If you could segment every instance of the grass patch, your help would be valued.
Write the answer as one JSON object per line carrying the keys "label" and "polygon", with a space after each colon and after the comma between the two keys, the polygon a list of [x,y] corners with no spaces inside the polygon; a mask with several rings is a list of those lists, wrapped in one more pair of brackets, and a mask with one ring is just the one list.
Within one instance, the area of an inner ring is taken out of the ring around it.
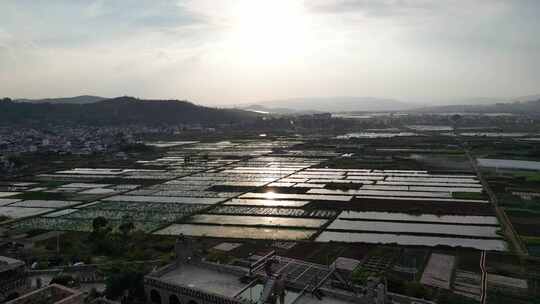
{"label": "grass patch", "polygon": [[51,257],[59,258],[58,264],[66,264],[73,261],[76,256],[76,260],[83,261],[88,264],[93,263],[105,263],[115,261],[131,261],[155,259],[167,260],[174,251],[175,238],[148,235],[139,231],[135,231],[127,235],[111,234],[106,237],[99,238],[92,238],[90,233],[70,232],[66,232],[60,236],[59,241],[61,257],[56,254],[57,238],[53,237],[43,241],[38,242],[32,250],[33,256],[39,256],[42,261],[46,263]]}
{"label": "grass patch", "polygon": [[540,171],[516,171],[512,172],[513,177],[526,178],[524,179],[528,182],[539,182],[540,184]]}
{"label": "grass patch", "polygon": [[498,199],[501,206],[505,206],[509,210],[516,210],[529,211],[532,213],[540,213],[540,198],[534,198],[531,200],[526,200],[522,199],[518,196],[513,195],[509,193],[503,193],[497,195]]}
{"label": "grass patch", "polygon": [[469,192],[452,192],[452,196],[454,199],[458,199],[477,200],[481,200],[486,199],[486,197],[483,193]]}
{"label": "grass patch", "polygon": [[524,243],[528,246],[540,246],[540,237],[526,236],[520,236],[520,237]]}
{"label": "grass patch", "polygon": [[529,217],[539,217],[540,215],[540,211],[534,210],[525,209],[521,208],[504,208],[505,212],[510,216]]}

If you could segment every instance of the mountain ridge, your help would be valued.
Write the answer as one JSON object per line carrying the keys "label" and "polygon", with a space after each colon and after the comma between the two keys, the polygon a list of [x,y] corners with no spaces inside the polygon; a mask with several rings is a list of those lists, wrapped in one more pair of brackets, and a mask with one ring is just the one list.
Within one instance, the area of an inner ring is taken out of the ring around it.
{"label": "mountain ridge", "polygon": [[345,96],[325,97],[307,97],[271,100],[258,102],[247,103],[236,107],[243,109],[255,109],[277,114],[311,114],[321,112],[374,112],[397,111],[407,111],[416,109],[429,108],[459,106],[471,106],[494,105],[498,103],[506,103],[519,101],[523,102],[540,99],[540,93],[516,97],[476,97],[447,100],[437,105],[428,106],[429,102],[424,102],[416,101],[412,102],[389,98],[369,97],[349,97]]}
{"label": "mountain ridge", "polygon": [[28,99],[24,98],[14,99],[15,102],[40,103],[69,104],[82,104],[93,103],[108,99],[110,98],[90,95],[78,95],[80,96],[66,97],[49,98],[35,99]]}
{"label": "mountain ridge", "polygon": [[[261,106],[267,109],[277,109],[276,113],[299,114],[305,114],[321,112],[339,112],[362,111],[386,111],[410,109],[419,106],[389,98],[365,97],[356,97],[336,96],[334,97],[307,97],[284,99],[280,99],[249,103],[242,107],[243,109],[256,106]],[[289,110],[288,112],[283,109]]]}
{"label": "mountain ridge", "polygon": [[524,101],[517,101],[483,105],[456,105],[436,106],[416,108],[409,112],[424,113],[440,113],[444,112],[469,113],[500,113],[523,114],[540,114],[540,97],[536,100]]}
{"label": "mountain ridge", "polygon": [[0,124],[72,124],[101,126],[139,124],[152,125],[177,124],[198,124],[213,126],[221,124],[240,123],[255,119],[260,115],[255,113],[236,109],[222,109],[199,106],[187,101],[175,100],[146,100],[129,97],[118,97],[91,103],[76,104],[62,103],[30,103],[10,101],[0,102]]}

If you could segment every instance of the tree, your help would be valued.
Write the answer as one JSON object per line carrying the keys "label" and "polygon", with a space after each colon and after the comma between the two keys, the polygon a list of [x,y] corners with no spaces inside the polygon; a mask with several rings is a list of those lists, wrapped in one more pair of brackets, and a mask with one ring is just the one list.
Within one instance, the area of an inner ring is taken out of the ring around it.
{"label": "tree", "polygon": [[114,265],[109,269],[105,270],[106,276],[105,284],[106,286],[105,293],[106,297],[113,300],[117,299],[123,295],[126,290],[127,292],[127,297],[132,300],[128,303],[132,303],[136,300],[144,301],[145,297],[144,290],[144,277],[145,273],[139,267],[117,264],[119,265]]}
{"label": "tree", "polygon": [[95,218],[92,223],[93,228],[93,232],[90,234],[89,239],[92,243],[94,253],[99,254],[116,254],[120,249],[117,245],[116,247],[116,242],[110,232],[112,231],[111,227],[109,226],[106,218],[100,216]]}
{"label": "tree", "polygon": [[454,128],[456,128],[458,124],[462,121],[462,116],[459,114],[455,114],[451,116],[451,121],[453,122],[454,126]]}
{"label": "tree", "polygon": [[89,292],[87,297],[85,299],[84,303],[93,303],[95,300],[96,299],[102,296],[97,290],[94,286]]}
{"label": "tree", "polygon": [[12,292],[8,294],[4,299],[4,301],[8,301],[18,298],[20,296],[19,293],[15,292]]}
{"label": "tree", "polygon": [[133,222],[129,221],[131,222],[125,222],[121,224],[120,224],[119,228],[118,228],[124,237],[125,238],[127,237],[132,230],[134,230],[135,226],[134,226]]}
{"label": "tree", "polygon": [[8,162],[10,162],[16,168],[22,167],[25,163],[24,162],[20,157],[16,156],[10,156],[7,158]]}
{"label": "tree", "polygon": [[108,223],[107,219],[101,216],[94,218],[93,222],[92,223],[93,228],[93,232],[101,232],[102,228],[106,227],[108,224]]}

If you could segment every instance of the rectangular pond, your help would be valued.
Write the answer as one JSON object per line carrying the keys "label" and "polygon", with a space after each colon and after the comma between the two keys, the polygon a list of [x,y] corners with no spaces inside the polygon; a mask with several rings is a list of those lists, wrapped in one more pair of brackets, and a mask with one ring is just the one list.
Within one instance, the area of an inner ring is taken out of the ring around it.
{"label": "rectangular pond", "polygon": [[359,132],[355,133],[350,133],[343,135],[338,136],[335,138],[340,139],[348,139],[355,138],[366,139],[387,138],[399,137],[414,136],[418,136],[420,135],[415,133],[409,132],[385,133],[365,132],[364,132]]}
{"label": "rectangular pond", "polygon": [[19,194],[21,194],[21,192],[0,192],[0,198],[10,197],[15,196]]}
{"label": "rectangular pond", "polygon": [[232,205],[253,206],[276,207],[301,207],[305,205],[310,203],[310,201],[286,200],[259,199],[245,199],[239,198],[241,199],[233,199],[224,203],[224,205]]}
{"label": "rectangular pond", "polygon": [[540,161],[528,161],[518,160],[500,159],[496,159],[478,158],[477,161],[480,167],[486,167],[502,169],[515,169],[536,170],[540,170]]}
{"label": "rectangular pond", "polygon": [[358,195],[360,196],[355,196],[355,198],[364,199],[370,199],[393,200],[401,200],[408,201],[412,200],[419,201],[430,201],[434,203],[441,202],[445,202],[466,203],[489,203],[489,201],[485,200],[473,200],[465,199],[443,198],[429,198],[415,197],[413,198],[409,197],[405,197],[391,196],[393,197],[385,196],[366,196]]}
{"label": "rectangular pond", "polygon": [[20,201],[10,205],[11,206],[21,207],[44,208],[62,208],[74,205],[80,204],[83,202],[75,201],[71,201],[49,200],[23,200],[25,201]]}
{"label": "rectangular pond", "polygon": [[0,214],[1,216],[5,216],[11,218],[20,218],[29,216],[33,216],[49,212],[54,210],[56,209],[48,208],[32,208],[20,207],[6,206],[2,206],[4,207],[0,207]]}
{"label": "rectangular pond", "polygon": [[395,191],[373,190],[362,190],[362,188],[359,190],[343,190],[321,189],[312,189],[307,192],[308,194],[312,194],[345,195],[359,195],[370,196],[409,197],[416,197],[439,198],[450,198],[452,197],[450,192],[436,192],[414,191]]}
{"label": "rectangular pond", "polygon": [[481,188],[482,186],[478,182],[474,183],[450,183],[428,182],[419,182],[397,181],[379,181],[378,180],[377,185],[399,185],[420,186],[426,186],[430,187],[434,186],[439,187],[458,187],[477,188]]}
{"label": "rectangular pond", "polygon": [[462,247],[471,248],[482,250],[506,251],[508,248],[506,243],[500,239],[482,239],[468,238],[450,237],[428,236],[422,236],[401,234],[383,233],[369,233],[341,232],[325,231],[317,237],[316,241],[321,242],[329,242],[333,241],[337,242],[360,243],[385,244],[393,244],[413,246],[429,246],[431,247],[440,245],[454,247]]}
{"label": "rectangular pond", "polygon": [[[352,196],[338,195],[328,195],[306,194],[291,194],[281,193],[268,192],[264,193],[247,193],[240,196],[240,198],[252,198],[271,199],[275,199],[298,200],[316,200],[337,201],[350,201],[352,198]],[[322,189],[314,189],[307,192],[315,190],[324,190]]]}
{"label": "rectangular pond", "polygon": [[302,240],[309,239],[317,230],[283,228],[259,227],[231,226],[202,225],[184,224],[174,224],[154,233],[158,235],[176,235],[183,234],[189,236],[199,236],[229,238],[242,238],[259,239],[282,240]]}
{"label": "rectangular pond", "polygon": [[337,217],[341,219],[356,219],[361,220],[384,221],[393,221],[416,222],[446,223],[459,224],[467,224],[490,225],[496,226],[498,223],[496,216],[474,216],[452,215],[417,214],[417,215],[402,213],[366,211],[365,212],[349,211],[344,211]]}
{"label": "rectangular pond", "polygon": [[352,230],[356,231],[408,233],[415,234],[436,234],[445,235],[475,237],[494,238],[498,238],[497,230],[498,226],[480,226],[459,224],[461,225],[445,224],[417,223],[388,222],[380,221],[347,220],[338,218],[327,227],[328,230]]}
{"label": "rectangular pond", "polygon": [[131,202],[138,202],[161,203],[175,203],[198,204],[214,204],[225,200],[225,198],[207,198],[185,197],[178,197],[156,196],[142,196],[120,195],[113,196],[103,199],[105,201]]}
{"label": "rectangular pond", "polygon": [[294,227],[319,228],[328,221],[324,219],[308,218],[282,217],[262,216],[240,215],[223,215],[204,214],[195,216],[188,222],[192,223],[213,224],[241,225],[258,226],[281,226]]}
{"label": "rectangular pond", "polygon": [[478,183],[477,179],[471,178],[449,178],[427,177],[412,177],[394,176],[390,176],[385,179],[387,181],[391,181],[414,182],[430,182],[453,183]]}

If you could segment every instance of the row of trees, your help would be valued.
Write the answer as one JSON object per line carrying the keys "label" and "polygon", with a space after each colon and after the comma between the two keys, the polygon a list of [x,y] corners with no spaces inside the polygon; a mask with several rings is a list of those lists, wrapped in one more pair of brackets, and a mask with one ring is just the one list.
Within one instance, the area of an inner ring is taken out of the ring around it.
{"label": "row of trees", "polygon": [[[93,289],[87,298],[90,300],[104,296],[109,299],[114,300],[119,300],[123,303],[145,303],[144,282],[144,276],[146,272],[145,266],[140,264],[132,264],[121,261],[129,258],[129,256],[135,244],[141,245],[141,236],[142,232],[135,230],[135,226],[131,218],[127,217],[123,218],[120,225],[113,227],[109,221],[103,217],[97,217],[92,222],[92,230],[87,239],[87,244],[90,248],[94,256],[106,256],[117,261],[106,266],[100,267],[98,271],[104,275],[106,288],[104,292],[100,293]],[[79,283],[77,278],[67,275],[60,275],[52,279],[51,283],[59,284],[70,288],[77,287]]]}
{"label": "row of trees", "polygon": [[124,254],[128,248],[132,240],[132,232],[136,229],[131,219],[127,217],[123,219],[121,224],[117,228],[120,233],[113,233],[113,228],[109,223],[107,219],[103,217],[97,217],[92,221],[93,231],[89,236],[89,240],[92,246],[92,250],[96,255],[116,256],[120,256]]}
{"label": "row of trees", "polygon": [[[101,269],[105,275],[106,281],[105,280],[106,288],[104,294],[108,299],[116,300],[120,299],[122,303],[145,303],[144,282],[145,271],[143,266],[132,264],[118,263]],[[124,255],[132,250],[133,243],[140,245],[137,241],[140,232],[135,231],[135,226],[131,218],[125,217],[117,228],[119,233],[113,233],[113,228],[105,217],[98,217],[93,220],[93,230],[89,237],[94,245],[94,250],[98,253],[111,255],[115,256]]]}
{"label": "row of trees", "polygon": [[[113,300],[121,300],[121,303],[145,303],[146,298],[144,290],[144,279],[145,271],[142,266],[118,263],[105,267],[99,270],[105,275],[105,290],[102,294],[95,289],[92,289],[87,298],[89,304],[94,299],[105,296],[107,298]],[[77,288],[80,284],[77,278],[70,275],[61,274],[55,277],[51,280],[50,284],[57,284],[72,288]]]}

